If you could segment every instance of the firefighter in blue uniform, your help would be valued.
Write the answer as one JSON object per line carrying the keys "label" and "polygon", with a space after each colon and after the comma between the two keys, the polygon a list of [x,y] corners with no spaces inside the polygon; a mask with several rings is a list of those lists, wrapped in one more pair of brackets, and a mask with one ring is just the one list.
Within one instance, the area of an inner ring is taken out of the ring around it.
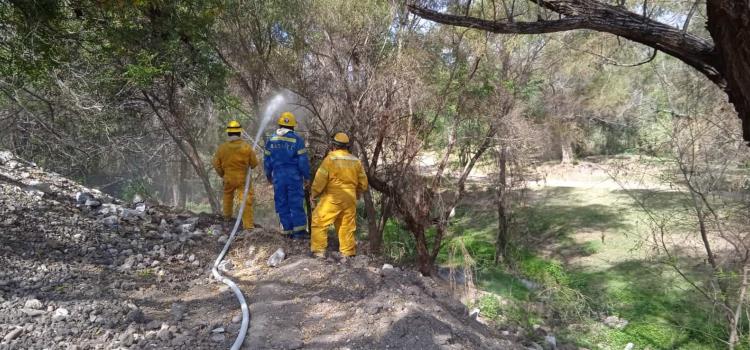
{"label": "firefighter in blue uniform", "polygon": [[297,125],[295,116],[289,112],[283,112],[278,120],[279,128],[266,144],[264,156],[264,169],[268,181],[273,184],[274,192],[275,209],[280,219],[285,234],[294,239],[306,239],[310,237],[307,231],[307,216],[304,208],[305,188],[310,184],[310,167],[308,157],[303,138],[295,133],[294,129]]}

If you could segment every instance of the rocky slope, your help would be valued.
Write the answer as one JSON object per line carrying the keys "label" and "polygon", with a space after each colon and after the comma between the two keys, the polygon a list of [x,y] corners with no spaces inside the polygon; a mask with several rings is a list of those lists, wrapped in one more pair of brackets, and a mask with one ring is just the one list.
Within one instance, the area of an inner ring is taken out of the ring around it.
{"label": "rocky slope", "polygon": [[[168,208],[152,207],[145,203],[124,203],[14,157],[9,152],[0,152],[0,345],[0,349],[205,349],[228,348],[239,330],[240,313],[235,297],[227,287],[211,279],[210,268],[226,237],[217,217],[174,212]],[[342,263],[335,259],[324,261],[308,258],[306,243],[285,241],[275,232],[256,230],[239,238],[228,255],[227,274],[241,286],[250,306],[251,323],[244,349],[512,349],[520,347],[508,340],[498,339],[489,329],[467,316],[467,311],[439,281],[421,276],[415,271],[390,268],[363,255]],[[276,268],[268,267],[265,260],[280,247],[288,257]]]}

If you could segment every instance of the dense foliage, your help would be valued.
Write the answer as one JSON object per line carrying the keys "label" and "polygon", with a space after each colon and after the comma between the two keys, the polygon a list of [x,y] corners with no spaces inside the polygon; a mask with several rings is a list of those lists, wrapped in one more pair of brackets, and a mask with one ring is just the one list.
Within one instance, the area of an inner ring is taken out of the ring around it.
{"label": "dense foliage", "polygon": [[[547,161],[571,164],[584,157],[635,154],[659,160],[662,183],[682,188],[689,214],[682,218],[701,227],[699,235],[720,237],[729,249],[707,250],[708,272],[683,276],[702,295],[700,312],[721,314],[707,332],[736,343],[748,320],[733,318],[744,303],[747,269],[745,215],[737,204],[714,200],[725,192],[746,193],[748,159],[737,117],[724,94],[703,75],[677,59],[613,35],[582,31],[529,36],[496,34],[464,28],[439,25],[414,15],[403,1],[267,0],[166,0],[104,1],[0,0],[0,146],[46,167],[124,197],[139,193],[166,204],[216,210],[219,179],[210,173],[208,162],[228,119],[238,119],[253,135],[270,97],[281,93],[302,121],[314,164],[324,156],[327,140],[334,131],[348,131],[355,143],[354,151],[367,168],[373,190],[365,195],[361,223],[373,250],[407,262],[413,257],[423,274],[431,274],[435,260],[446,261],[446,241],[459,234],[454,216],[466,202],[469,174],[480,167],[487,175],[488,195],[497,226],[494,241],[473,253],[484,270],[522,275],[557,292],[549,300],[567,300],[571,307],[556,305],[549,317],[583,316],[592,308],[607,308],[604,301],[589,306],[562,265],[537,257],[538,243],[528,239],[543,220],[530,219],[525,188],[536,164]],[[708,38],[705,9],[685,2],[665,1],[641,6],[648,17],[674,25],[692,36]],[[438,10],[481,17],[508,11],[505,1],[445,1],[431,4]],[[675,213],[655,214],[643,205],[654,237],[664,236]],[[658,247],[659,261],[681,274],[690,261],[680,261],[666,244]],[[531,2],[518,3],[519,19],[530,20],[549,15]],[[482,298],[479,305],[496,318],[502,310],[495,299]],[[642,3],[618,2],[619,6],[636,10]]]}

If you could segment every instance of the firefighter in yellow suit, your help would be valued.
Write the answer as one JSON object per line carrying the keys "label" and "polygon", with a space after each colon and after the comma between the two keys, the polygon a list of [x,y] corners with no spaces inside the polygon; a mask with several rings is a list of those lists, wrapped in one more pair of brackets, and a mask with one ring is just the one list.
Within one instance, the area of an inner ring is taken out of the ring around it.
{"label": "firefighter in yellow suit", "polygon": [[[226,131],[229,139],[219,147],[213,159],[213,166],[216,171],[223,179],[223,215],[226,220],[230,220],[233,215],[233,205],[236,203],[239,208],[244,190],[245,178],[249,167],[254,168],[258,166],[259,162],[255,153],[250,144],[241,139],[242,128],[239,122],[233,120],[229,122]],[[252,186],[248,190],[245,207],[242,217],[243,229],[254,229],[253,210],[252,203],[253,195]]]}
{"label": "firefighter in yellow suit", "polygon": [[340,253],[347,258],[356,255],[356,242],[355,238],[356,222],[356,201],[368,187],[368,181],[360,161],[349,152],[349,137],[343,133],[336,133],[333,138],[331,150],[322,162],[316,173],[311,190],[311,198],[320,200],[312,215],[311,250],[314,256],[324,258],[328,242],[327,237],[327,232],[329,225],[334,224],[339,239]]}

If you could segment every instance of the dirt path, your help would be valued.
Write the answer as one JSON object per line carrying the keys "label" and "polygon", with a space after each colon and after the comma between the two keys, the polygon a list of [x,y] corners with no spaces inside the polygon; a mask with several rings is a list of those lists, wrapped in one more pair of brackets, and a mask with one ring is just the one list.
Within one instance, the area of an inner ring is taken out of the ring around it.
{"label": "dirt path", "polygon": [[[173,212],[167,208],[121,202],[0,152],[0,333],[0,350],[21,349],[228,349],[240,327],[239,306],[230,289],[210,277],[210,267],[225,238],[217,217]],[[363,255],[343,264],[334,259],[322,261],[307,257],[308,243],[283,240],[279,233],[257,230],[237,240],[228,256],[234,266],[226,273],[240,285],[250,305],[251,324],[243,349],[521,349],[516,340],[503,339],[484,325],[468,316],[468,311],[441,282],[407,269],[390,268]],[[266,267],[266,259],[279,247],[289,255],[277,268]],[[88,201],[76,201],[76,192],[92,193],[94,198]]]}

